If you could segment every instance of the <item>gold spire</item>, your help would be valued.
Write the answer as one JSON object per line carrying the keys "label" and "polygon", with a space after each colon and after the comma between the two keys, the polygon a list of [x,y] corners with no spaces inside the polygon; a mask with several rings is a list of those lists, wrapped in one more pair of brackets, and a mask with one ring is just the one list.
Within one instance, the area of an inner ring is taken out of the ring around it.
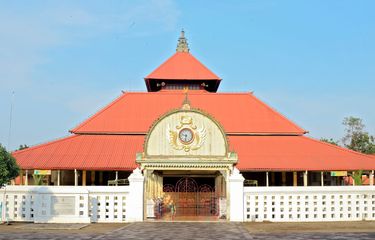
{"label": "gold spire", "polygon": [[189,52],[189,48],[188,46],[187,39],[185,37],[185,33],[183,29],[182,28],[181,34],[178,40],[178,44],[176,50],[178,52]]}
{"label": "gold spire", "polygon": [[185,110],[190,110],[190,102],[188,98],[188,89],[184,89],[185,95],[185,97],[182,105],[182,109]]}

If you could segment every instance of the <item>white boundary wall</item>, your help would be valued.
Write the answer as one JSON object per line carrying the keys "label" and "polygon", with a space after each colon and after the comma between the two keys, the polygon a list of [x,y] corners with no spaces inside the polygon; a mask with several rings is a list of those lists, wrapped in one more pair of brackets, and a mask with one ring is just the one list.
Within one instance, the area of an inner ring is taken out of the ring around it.
{"label": "white boundary wall", "polygon": [[244,187],[244,221],[255,221],[260,222],[264,221],[277,222],[300,222],[331,221],[352,221],[375,220],[375,186],[332,186],[328,187]]}
{"label": "white boundary wall", "polygon": [[128,213],[127,208],[129,204],[129,186],[78,186],[8,186],[4,189],[0,189],[0,202],[2,202],[2,210],[1,221],[12,221],[47,222],[54,222],[65,223],[72,222],[77,223],[100,222],[123,222],[128,220]]}
{"label": "white boundary wall", "polygon": [[40,223],[78,223],[101,222],[124,222],[143,221],[143,192],[144,178],[140,169],[136,168],[129,177],[129,186],[10,186],[0,189],[0,221],[26,221]]}

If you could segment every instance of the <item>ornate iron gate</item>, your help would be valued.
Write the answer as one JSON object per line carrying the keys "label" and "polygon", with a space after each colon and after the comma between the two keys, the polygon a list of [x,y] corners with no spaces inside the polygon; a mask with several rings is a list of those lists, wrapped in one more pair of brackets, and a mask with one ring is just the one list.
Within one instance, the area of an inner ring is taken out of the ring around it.
{"label": "ornate iron gate", "polygon": [[218,216],[219,213],[218,208],[218,199],[215,193],[215,188],[207,184],[203,184],[199,186],[196,181],[192,178],[184,177],[177,181],[174,187],[172,184],[166,184],[163,186],[164,198],[163,200],[162,215],[169,214],[170,212],[171,203],[175,204],[176,210],[176,216]]}

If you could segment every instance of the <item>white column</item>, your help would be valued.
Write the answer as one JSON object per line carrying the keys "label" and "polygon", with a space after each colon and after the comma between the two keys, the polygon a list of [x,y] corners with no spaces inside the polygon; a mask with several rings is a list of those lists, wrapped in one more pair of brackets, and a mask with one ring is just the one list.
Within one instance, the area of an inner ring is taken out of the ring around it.
{"label": "white column", "polygon": [[269,187],[269,172],[266,172],[266,186]]}
{"label": "white column", "polygon": [[116,171],[115,174],[115,180],[116,184],[115,184],[117,187],[118,183],[118,171]]}
{"label": "white column", "polygon": [[308,186],[308,177],[307,179],[308,175],[308,171],[305,171],[303,177],[304,182],[304,186]]}
{"label": "white column", "polygon": [[144,209],[144,177],[140,169],[136,168],[133,172],[128,178],[129,182],[129,194],[127,198],[127,209],[126,209],[128,221],[132,222],[137,221],[143,221]]}
{"label": "white column", "polygon": [[75,186],[78,186],[78,176],[77,169],[74,169],[74,182]]}
{"label": "white column", "polygon": [[229,206],[229,213],[230,215],[229,220],[233,222],[243,222],[244,218],[244,178],[237,168],[235,166],[231,174],[228,179],[229,191],[229,199],[230,197]]}
{"label": "white column", "polygon": [[373,186],[374,184],[374,171],[373,169],[370,173],[370,185]]}
{"label": "white column", "polygon": [[25,184],[27,187],[28,183],[28,170],[25,170]]}
{"label": "white column", "polygon": [[57,170],[57,185],[60,186],[60,170]]}
{"label": "white column", "polygon": [[293,186],[298,186],[298,173],[294,171],[293,174]]}
{"label": "white column", "polygon": [[355,181],[354,177],[355,173],[353,170],[352,175],[352,185],[355,186]]}
{"label": "white column", "polygon": [[321,171],[321,186],[324,186],[324,173],[325,172]]}

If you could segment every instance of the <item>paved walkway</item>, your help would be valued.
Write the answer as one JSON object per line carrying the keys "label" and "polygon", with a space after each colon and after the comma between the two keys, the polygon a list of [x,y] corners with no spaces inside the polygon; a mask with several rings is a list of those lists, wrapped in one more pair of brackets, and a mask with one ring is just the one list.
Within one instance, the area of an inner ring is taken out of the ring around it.
{"label": "paved walkway", "polygon": [[252,239],[248,232],[243,228],[241,224],[229,223],[204,223],[170,222],[158,223],[137,223],[129,225],[126,227],[117,231],[112,232],[103,236],[99,239],[127,239],[131,240],[135,239],[139,240],[148,239],[169,240],[173,239],[190,240],[196,239],[197,240],[219,239],[236,240]]}
{"label": "paved walkway", "polygon": [[218,239],[233,240],[260,239],[258,240],[271,239],[293,239],[297,240],[308,239],[340,239],[344,240],[355,239],[375,239],[375,233],[284,233],[280,234],[272,233],[273,234],[257,233],[253,234],[246,231],[242,224],[236,223],[211,223],[163,222],[154,223],[150,222],[140,223],[128,224],[124,226],[108,232],[104,234],[84,233],[70,233],[70,231],[56,233],[43,231],[21,232],[0,232],[0,239],[60,239],[64,240],[73,239],[104,239],[149,240],[153,239],[164,240],[162,239],[201,240]]}

